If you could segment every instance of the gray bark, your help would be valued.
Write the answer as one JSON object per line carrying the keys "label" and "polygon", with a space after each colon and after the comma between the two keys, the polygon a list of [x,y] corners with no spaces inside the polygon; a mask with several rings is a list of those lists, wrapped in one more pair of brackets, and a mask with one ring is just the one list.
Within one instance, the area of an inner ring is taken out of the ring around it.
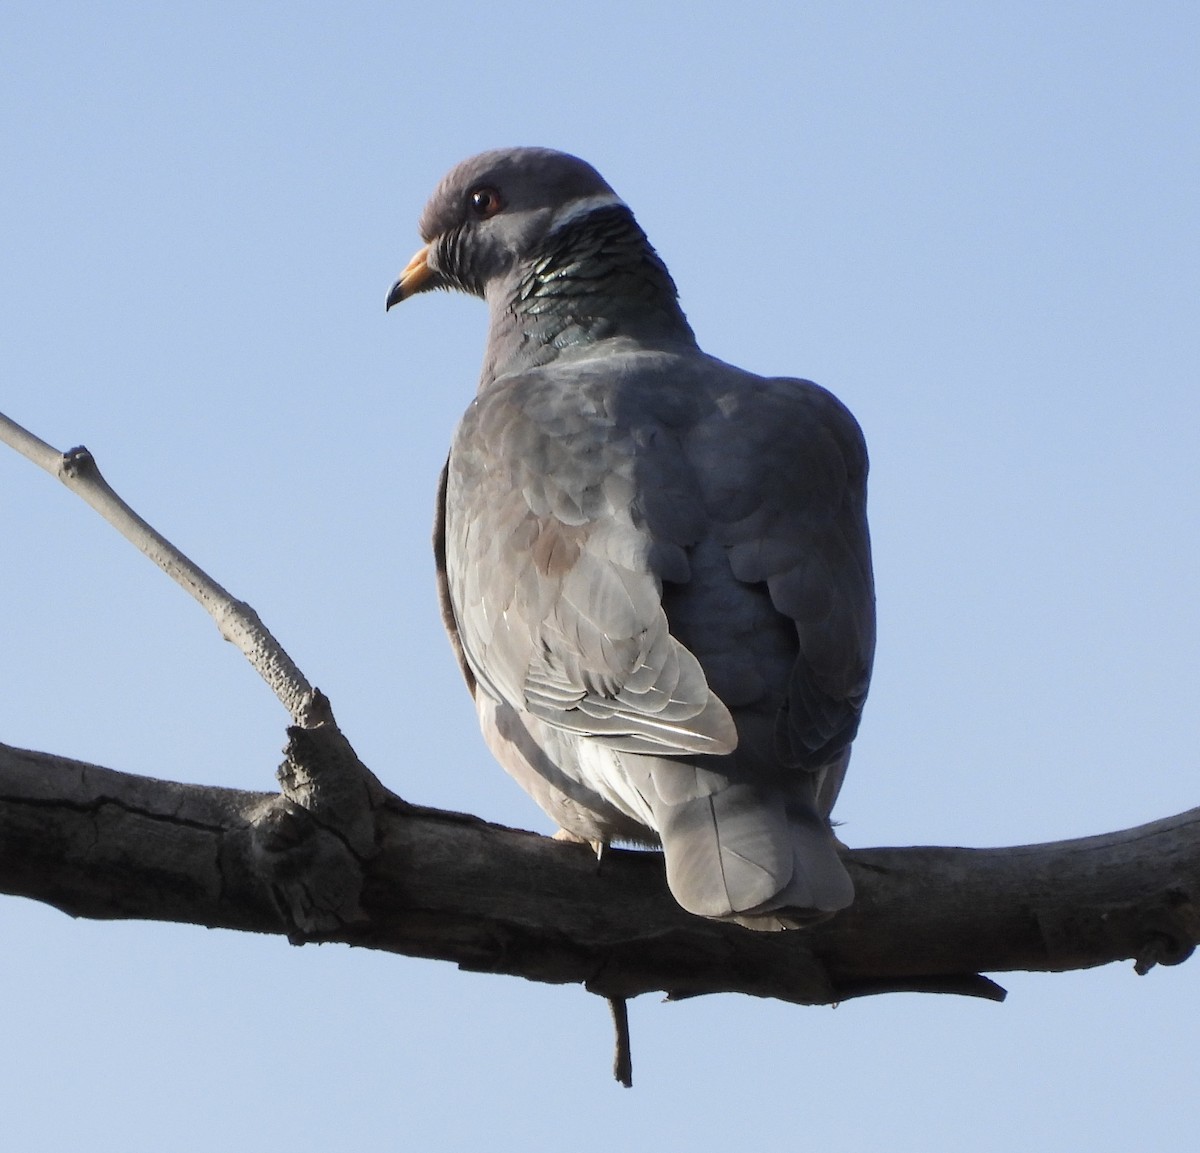
{"label": "gray bark", "polygon": [[658,853],[613,850],[598,865],[589,848],[491,824],[471,816],[416,807],[388,792],[359,764],[319,700],[327,719],[313,728],[293,728],[281,794],[253,793],[151,779],[0,745],[0,891],[44,902],[79,917],[150,919],[286,935],[294,942],[339,941],[553,983],[575,982],[615,1001],[657,989],[673,997],[732,991],[811,1005],[900,989],[963,993],[1000,999],[1004,992],[980,973],[1012,970],[1061,971],[1132,959],[1139,971],[1185,960],[1200,939],[1200,809],[1126,831],[1070,841],[1002,849],[918,847],[854,850],[846,857],[859,894],[854,906],[827,923],[802,931],[766,934],[692,917],[671,900]]}

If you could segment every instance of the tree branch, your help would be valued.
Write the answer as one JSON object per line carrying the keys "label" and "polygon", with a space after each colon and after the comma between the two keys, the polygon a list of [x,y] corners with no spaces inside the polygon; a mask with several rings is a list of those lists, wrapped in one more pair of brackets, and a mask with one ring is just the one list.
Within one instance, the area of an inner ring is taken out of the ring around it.
{"label": "tree branch", "polygon": [[61,481],[195,599],[212,616],[223,638],[236,645],[286,708],[294,723],[307,725],[313,690],[312,686],[249,604],[234,597],[128,506],[104,479],[92,454],[85,447],[76,447],[63,454],[0,412],[0,440]]}
{"label": "tree branch", "polygon": [[[853,851],[847,857],[859,894],[854,906],[827,923],[805,931],[765,934],[689,916],[669,897],[659,853],[612,851],[599,868],[590,850],[462,815],[411,806],[374,785],[360,797],[375,818],[372,843],[353,843],[283,796],[164,782],[0,745],[0,890],[51,904],[77,917],[171,920],[219,928],[286,934],[294,941],[338,941],[553,983],[577,982],[614,1001],[657,990],[676,998],[716,992],[737,992],[811,1005],[897,990],[965,993],[998,999],[1003,993],[977,974],[1010,970],[1060,971],[1133,958],[1139,971],[1185,960],[1200,939],[1200,810],[1106,836],[1006,849],[894,848]],[[280,893],[308,893],[308,924],[295,916],[299,903]]]}
{"label": "tree branch", "polygon": [[856,903],[829,922],[800,932],[762,933],[690,916],[671,899],[658,853],[609,851],[599,866],[589,848],[490,824],[471,816],[413,807],[385,789],[359,760],[334,721],[332,711],[247,604],[237,600],[133,512],[106,483],[86,448],[62,454],[0,414],[0,439],[64,482],[200,602],[276,693],[294,720],[277,795],[158,781],[0,744],[0,891],[48,903],[76,917],[162,920],[286,935],[292,942],[338,941],[552,983],[577,982],[610,1001],[617,1038],[615,1074],[626,1085],[632,1080],[626,999],[659,989],[673,1000],[713,992],[738,992],[810,1005],[893,991],[949,992],[1000,1000],[1005,993],[981,973],[1012,970],[1059,971],[1133,958],[1137,972],[1185,960],[1200,940],[1200,810],[1106,836],[1008,849],[916,848],[853,851],[846,856],[857,890]]}

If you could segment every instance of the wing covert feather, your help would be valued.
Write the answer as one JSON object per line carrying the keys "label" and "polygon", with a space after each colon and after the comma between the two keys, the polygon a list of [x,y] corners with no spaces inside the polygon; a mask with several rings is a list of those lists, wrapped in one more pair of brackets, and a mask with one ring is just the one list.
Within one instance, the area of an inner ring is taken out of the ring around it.
{"label": "wing covert feather", "polygon": [[736,747],[733,717],[710,689],[699,662],[672,635],[661,603],[662,575],[686,576],[686,556],[680,542],[652,537],[637,506],[639,451],[635,433],[612,418],[609,379],[564,382],[535,372],[497,382],[479,396],[461,424],[451,454],[446,500],[446,535],[450,591],[460,638],[470,667],[481,684],[496,697],[564,729],[590,735],[624,751],[724,754]]}

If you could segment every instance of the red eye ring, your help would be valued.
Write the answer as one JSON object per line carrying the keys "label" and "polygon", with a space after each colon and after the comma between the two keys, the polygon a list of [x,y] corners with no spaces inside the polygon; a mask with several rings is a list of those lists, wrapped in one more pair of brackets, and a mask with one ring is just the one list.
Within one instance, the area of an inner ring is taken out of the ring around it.
{"label": "red eye ring", "polygon": [[499,193],[495,188],[488,186],[481,186],[471,191],[468,196],[468,201],[472,214],[480,219],[489,219],[501,211],[504,206],[503,201]]}

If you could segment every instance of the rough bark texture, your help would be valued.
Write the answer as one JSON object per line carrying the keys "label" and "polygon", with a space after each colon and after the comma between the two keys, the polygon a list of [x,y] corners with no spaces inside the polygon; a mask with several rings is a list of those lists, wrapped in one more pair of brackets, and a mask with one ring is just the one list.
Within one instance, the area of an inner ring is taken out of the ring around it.
{"label": "rough bark texture", "polygon": [[134,776],[57,757],[0,747],[0,891],[43,901],[77,917],[163,920],[286,935],[293,941],[334,940],[554,983],[577,982],[613,1000],[660,989],[675,997],[729,990],[800,1003],[823,1003],[897,989],[955,992],[1000,998],[1003,992],[979,973],[1018,970],[1058,971],[1132,958],[1140,969],[1185,960],[1200,937],[1200,809],[1127,831],[1078,840],[1005,849],[891,848],[852,851],[847,858],[859,895],[852,909],[811,930],[765,934],[691,917],[673,903],[657,853],[611,851],[599,867],[590,850],[464,815],[412,807],[384,789],[361,767],[329,717],[328,725],[293,730],[282,795],[193,786]]}

